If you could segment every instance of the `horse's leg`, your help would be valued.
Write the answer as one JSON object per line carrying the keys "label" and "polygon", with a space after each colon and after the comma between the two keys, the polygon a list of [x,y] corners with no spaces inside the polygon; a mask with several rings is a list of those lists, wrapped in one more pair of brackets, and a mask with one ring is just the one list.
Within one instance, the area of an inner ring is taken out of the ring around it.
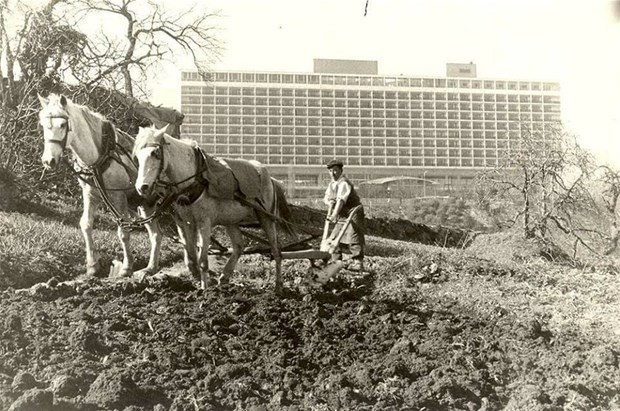
{"label": "horse's leg", "polygon": [[200,245],[198,251],[198,257],[199,265],[201,273],[201,289],[205,289],[208,284],[209,280],[209,268],[208,253],[209,249],[212,226],[210,221],[203,221],[199,230],[199,241]]}
{"label": "horse's leg", "polygon": [[96,275],[100,269],[99,259],[95,248],[93,236],[93,227],[97,202],[93,196],[92,187],[80,180],[80,184],[82,188],[83,204],[83,212],[80,221],[80,227],[85,241],[87,274],[89,276]]}
{"label": "horse's leg", "polygon": [[269,217],[258,213],[258,219],[265,233],[271,247],[272,255],[274,259],[276,267],[275,282],[275,292],[279,295],[282,291],[283,284],[281,276],[281,269],[282,257],[278,242],[276,223]]}
{"label": "horse's leg", "polygon": [[[159,269],[161,242],[163,238],[160,225],[156,219],[150,222],[145,224],[148,233],[151,246],[148,265],[136,273],[140,276],[154,275]],[[154,210],[143,208],[145,207],[139,207],[139,213],[142,218],[148,217]]]}
{"label": "horse's leg", "polygon": [[243,235],[241,231],[237,225],[229,225],[225,227],[229,236],[232,246],[232,254],[228,259],[223,269],[222,274],[219,279],[220,284],[227,283],[230,279],[230,278],[243,251],[244,240]]}
{"label": "horse's leg", "polygon": [[200,279],[201,277],[200,267],[199,265],[197,253],[197,237],[194,221],[188,221],[188,218],[180,218],[181,216],[177,220],[177,225],[178,231],[181,241],[184,245],[184,260],[187,268],[195,279]]}
{"label": "horse's leg", "polygon": [[[130,250],[130,245],[131,233],[130,229],[121,227],[120,224],[117,229],[117,234],[122,246],[123,258],[121,269],[118,275],[121,277],[131,276],[134,259],[133,255]],[[117,210],[123,218],[128,218],[129,214],[127,200],[124,194],[116,192],[118,193],[107,193]]]}

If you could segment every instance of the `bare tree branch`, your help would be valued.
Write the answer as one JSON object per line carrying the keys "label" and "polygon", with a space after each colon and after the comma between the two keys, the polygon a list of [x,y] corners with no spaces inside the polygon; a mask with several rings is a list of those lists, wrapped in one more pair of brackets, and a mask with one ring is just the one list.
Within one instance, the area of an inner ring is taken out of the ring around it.
{"label": "bare tree branch", "polygon": [[80,63],[84,71],[90,74],[81,76],[90,86],[101,84],[117,87],[122,80],[122,90],[129,96],[134,96],[134,88],[141,90],[147,79],[152,78],[162,65],[186,55],[200,72],[206,72],[210,64],[219,57],[221,46],[217,38],[217,29],[214,23],[220,14],[205,11],[203,4],[175,13],[165,11],[160,5],[144,0],[74,0],[72,4],[78,18],[74,23],[78,26],[83,21],[89,21],[93,18],[105,19],[112,18],[117,29],[112,33],[102,34],[87,47]]}

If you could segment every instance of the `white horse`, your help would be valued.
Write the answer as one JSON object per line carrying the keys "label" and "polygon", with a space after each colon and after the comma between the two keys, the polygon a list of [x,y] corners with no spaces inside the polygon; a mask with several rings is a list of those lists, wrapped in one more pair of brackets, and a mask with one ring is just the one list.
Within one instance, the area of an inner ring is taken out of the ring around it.
{"label": "white horse", "polygon": [[[165,186],[169,190],[176,190],[179,200],[174,203],[175,217],[180,237],[184,245],[185,264],[193,276],[200,279],[203,290],[209,280],[208,253],[212,227],[219,224],[225,227],[232,243],[232,252],[223,269],[219,282],[224,283],[228,281],[243,251],[244,237],[238,225],[259,222],[267,237],[276,266],[275,290],[278,294],[282,289],[281,268],[281,253],[278,244],[277,225],[292,234],[292,229],[284,220],[290,216],[282,185],[270,177],[266,168],[256,161],[236,160],[219,160],[204,153],[194,141],[176,139],[166,134],[165,129],[140,128],[134,148],[134,153],[139,165],[138,175],[135,186],[139,193],[148,196],[156,186]],[[256,198],[246,197],[232,186],[245,179],[254,183]],[[217,168],[224,171],[217,178],[209,179]],[[225,194],[219,197],[212,194],[218,191]],[[239,172],[233,176],[233,164]]]}
{"label": "white horse", "polygon": [[[44,148],[41,160],[46,169],[57,167],[67,147],[74,155],[73,167],[77,172],[83,198],[83,211],[80,221],[80,226],[85,240],[86,252],[87,275],[93,275],[99,271],[100,265],[93,238],[93,226],[96,210],[100,201],[105,200],[117,219],[130,217],[128,199],[139,198],[133,187],[138,167],[133,163],[130,153],[132,143],[130,139],[116,132],[115,127],[101,115],[92,111],[85,106],[76,104],[64,96],[51,94],[46,98],[39,96],[42,108],[39,114],[40,123],[43,128]],[[139,271],[144,275],[153,274],[159,270],[159,255],[162,237],[159,225],[156,221],[146,222],[151,244],[150,258],[147,267]],[[119,275],[128,276],[132,274],[133,266],[133,257],[129,250],[130,230],[119,225],[118,234],[122,244],[123,260]],[[148,207],[138,207],[143,218],[152,210]],[[125,147],[121,144],[121,139],[125,139],[124,143]]]}

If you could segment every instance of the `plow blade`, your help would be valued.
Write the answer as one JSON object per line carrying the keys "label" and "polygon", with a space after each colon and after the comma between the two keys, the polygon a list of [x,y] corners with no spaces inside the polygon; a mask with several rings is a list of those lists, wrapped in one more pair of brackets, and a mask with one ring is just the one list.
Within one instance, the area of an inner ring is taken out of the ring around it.
{"label": "plow blade", "polygon": [[309,250],[289,251],[282,251],[282,259],[304,259],[306,258],[310,260],[310,267],[308,272],[303,281],[307,286],[316,287],[325,284],[332,278],[343,268],[343,261],[332,261],[318,267],[314,261],[318,260],[327,261],[331,256],[330,252],[310,249]]}
{"label": "plow blade", "polygon": [[342,269],[343,265],[343,261],[334,261],[328,263],[322,267],[318,267],[311,265],[309,272],[305,279],[307,285],[316,287],[325,284],[332,278]]}

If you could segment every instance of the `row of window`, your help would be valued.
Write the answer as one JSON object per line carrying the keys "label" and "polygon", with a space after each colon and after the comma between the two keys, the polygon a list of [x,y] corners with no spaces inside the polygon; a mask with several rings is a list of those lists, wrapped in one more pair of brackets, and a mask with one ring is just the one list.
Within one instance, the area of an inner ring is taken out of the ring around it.
{"label": "row of window", "polygon": [[[231,141],[235,140],[240,141],[254,142],[265,145],[268,140],[280,141],[284,144],[317,144],[321,142],[325,144],[341,144],[358,145],[360,141],[365,141],[369,138],[378,137],[385,137],[386,144],[409,144],[405,142],[409,140],[415,141],[420,138],[445,138],[453,140],[464,139],[495,139],[518,138],[521,130],[519,124],[511,123],[510,131],[503,130],[461,129],[440,130],[432,129],[417,130],[413,129],[388,130],[374,129],[351,129],[347,131],[341,130],[337,133],[328,132],[324,134],[320,132],[310,134],[301,129],[292,129],[282,128],[281,132],[268,132],[262,127],[212,126],[200,126],[184,125],[182,130],[183,136],[218,136],[218,138],[227,138]],[[555,130],[553,126],[543,124],[531,129],[543,133]]]}
{"label": "row of window", "polygon": [[[349,157],[342,160],[349,166],[411,166],[440,167],[491,167],[496,166],[498,162],[497,158],[445,158],[430,157],[424,158],[402,157],[398,158],[394,157]],[[243,154],[229,153],[235,157],[251,160],[256,160],[264,164],[273,165],[312,165],[321,166],[325,164],[333,158],[333,156],[298,156],[276,155],[265,155]],[[216,153],[213,155],[223,156],[227,156],[227,153]]]}
{"label": "row of window", "polygon": [[502,112],[515,111],[560,112],[560,104],[515,103],[501,104],[489,103],[470,103],[466,102],[458,103],[424,102],[408,102],[392,103],[376,102],[365,104],[359,104],[355,102],[346,105],[344,101],[334,105],[332,100],[314,100],[315,105],[311,104],[293,104],[292,100],[288,102],[271,102],[267,103],[267,99],[261,102],[248,98],[229,99],[224,97],[222,101],[210,102],[191,102],[192,98],[183,98],[183,112],[188,113],[209,113],[216,112],[220,113],[256,110],[262,112],[272,111],[274,115],[282,115],[278,111],[295,108],[295,115],[318,115],[323,110],[334,108],[341,109],[342,113],[350,116],[369,116],[371,112],[395,113],[397,109],[401,113],[420,110],[429,111],[471,111]]}
{"label": "row of window", "polygon": [[468,158],[472,157],[479,158],[483,158],[488,157],[495,158],[502,154],[495,149],[441,149],[437,148],[411,149],[395,149],[375,147],[350,148],[341,148],[325,147],[321,148],[315,147],[284,147],[272,146],[268,147],[262,146],[236,146],[214,145],[205,144],[207,149],[212,155],[245,154],[274,154],[304,156],[334,156],[389,157],[411,157],[418,158],[431,157]]}
{"label": "row of window", "polygon": [[417,87],[440,88],[459,88],[513,90],[559,90],[559,84],[551,82],[491,80],[443,78],[422,78],[348,75],[314,74],[249,73],[229,72],[222,72],[210,73],[202,76],[198,73],[188,72],[182,72],[182,81],[226,82],[241,83],[269,83],[273,84],[282,83],[287,84],[361,86],[390,87]]}
{"label": "row of window", "polygon": [[247,115],[207,115],[203,116],[195,115],[187,115],[183,121],[187,124],[214,124],[280,126],[338,127],[363,128],[373,127],[402,128],[421,128],[426,122],[421,120],[438,120],[435,127],[442,128],[458,128],[458,120],[482,122],[483,121],[500,124],[508,122],[529,121],[539,122],[548,121],[557,121],[561,118],[559,113],[538,113],[534,112],[498,113],[482,113],[456,112],[452,113],[414,112],[410,115],[401,116],[341,117],[332,116],[304,117],[284,117],[276,116],[266,117]]}
{"label": "row of window", "polygon": [[[433,130],[448,133],[448,129],[457,130],[519,130],[525,124],[530,122],[531,118],[521,117],[520,122],[466,121],[435,121],[431,120],[419,121],[411,121],[410,125],[404,125],[400,128],[392,127],[386,127],[386,123],[382,120],[374,120],[372,125],[365,127],[323,127],[319,126],[313,127],[301,126],[293,127],[271,126],[264,124],[255,125],[250,123],[243,125],[234,123],[230,124],[196,123],[188,121],[185,130],[191,130],[194,134],[198,128],[205,129],[204,127],[215,127],[215,129],[207,128],[205,130],[215,130],[211,133],[222,134],[274,135],[319,136],[370,136],[405,137],[414,136],[414,131]],[[531,123],[532,127],[542,130],[546,127],[553,128],[552,124],[541,121]]]}
{"label": "row of window", "polygon": [[323,99],[340,101],[342,100],[357,101],[459,101],[514,102],[518,101],[527,102],[532,101],[537,102],[541,101],[559,103],[560,99],[559,95],[521,94],[471,93],[416,92],[397,92],[323,89],[294,89],[264,88],[247,88],[205,87],[183,86],[181,96],[199,96],[236,97],[264,97],[301,98],[306,100]]}
{"label": "row of window", "polygon": [[428,157],[497,157],[499,152],[518,147],[517,141],[510,147],[506,141],[500,146],[483,146],[453,147],[449,148],[445,147],[387,147],[368,146],[356,147],[280,146],[228,145],[215,143],[206,138],[200,143],[216,154],[270,154],[303,155],[369,156]]}
{"label": "row of window", "polygon": [[430,148],[504,148],[518,144],[519,138],[504,139],[498,140],[494,138],[466,139],[459,140],[431,139],[395,140],[387,140],[378,138],[362,139],[351,139],[344,143],[337,139],[321,138],[314,141],[311,137],[302,142],[292,141],[291,137],[271,137],[267,138],[261,137],[251,138],[235,136],[203,136],[196,138],[203,144],[216,145],[220,147],[233,146],[246,147],[249,151],[250,147],[261,147],[262,151],[270,147],[280,147],[291,152],[316,154],[322,148],[335,148],[344,150],[348,148],[362,148],[367,147],[403,149],[423,147]]}
{"label": "row of window", "polygon": [[293,122],[293,118],[314,118],[365,119],[380,118],[403,119],[435,118],[466,119],[506,119],[515,120],[515,116],[522,114],[545,114],[560,114],[560,107],[556,105],[548,105],[510,104],[499,109],[486,108],[483,112],[482,107],[474,107],[474,109],[452,110],[414,110],[354,109],[309,108],[255,107],[221,106],[217,107],[211,106],[190,106],[184,105],[183,110],[187,118],[197,119],[201,113],[206,116],[215,114],[220,117],[237,116],[249,116],[264,117],[265,122],[270,117],[269,121]]}
{"label": "row of window", "polygon": [[[404,112],[374,110],[368,113],[363,112],[359,115],[342,116],[332,115],[313,115],[312,110],[296,109],[294,116],[264,115],[262,110],[250,108],[240,110],[227,110],[227,107],[218,107],[215,113],[211,112],[201,117],[199,113],[194,114],[186,113],[185,122],[191,124],[203,123],[208,124],[252,124],[271,125],[322,126],[331,126],[336,125],[340,127],[371,127],[373,122],[393,123],[393,127],[410,127],[409,119],[440,119],[460,120],[513,121],[529,120],[538,121],[551,121],[560,118],[560,112],[552,111],[543,113],[535,110],[510,112],[448,111],[402,111]],[[321,110],[320,114],[329,114],[333,111]],[[355,114],[350,110],[347,114]]]}

